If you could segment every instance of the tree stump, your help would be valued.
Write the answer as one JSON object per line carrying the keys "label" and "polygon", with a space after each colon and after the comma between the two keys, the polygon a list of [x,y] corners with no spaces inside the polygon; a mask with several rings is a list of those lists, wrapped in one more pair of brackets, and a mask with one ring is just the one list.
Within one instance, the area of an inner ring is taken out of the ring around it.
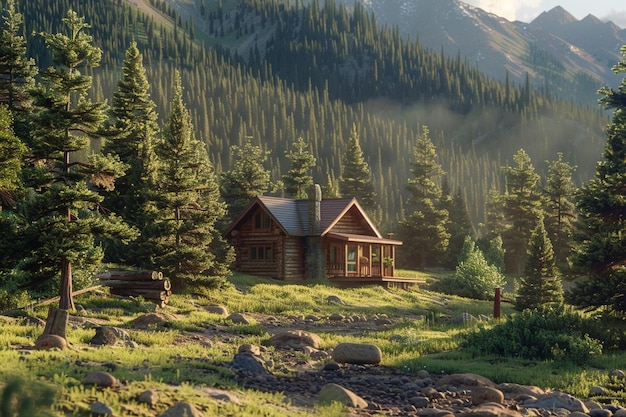
{"label": "tree stump", "polygon": [[45,327],[42,335],[37,340],[35,344],[38,348],[40,348],[39,344],[42,344],[41,348],[48,348],[43,341],[47,340],[46,336],[51,335],[56,335],[66,340],[66,330],[67,328],[69,315],[68,310],[61,309],[51,306],[49,309]]}

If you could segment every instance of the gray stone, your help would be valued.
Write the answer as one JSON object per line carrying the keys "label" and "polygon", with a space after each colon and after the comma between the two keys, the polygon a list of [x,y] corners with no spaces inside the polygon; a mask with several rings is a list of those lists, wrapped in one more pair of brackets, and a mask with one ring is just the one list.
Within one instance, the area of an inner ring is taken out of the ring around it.
{"label": "gray stone", "polygon": [[305,321],[317,322],[321,320],[318,316],[310,314],[305,316]]}
{"label": "gray stone", "polygon": [[251,324],[251,321],[244,315],[240,313],[231,313],[227,318],[227,319],[236,324],[242,324],[246,325]]}
{"label": "gray stone", "polygon": [[264,375],[269,373],[267,369],[264,361],[260,358],[256,356],[249,353],[239,353],[234,356],[231,366],[237,369],[244,371],[249,372],[253,374]]}
{"label": "gray stone", "polygon": [[371,344],[345,343],[341,343],[334,348],[332,354],[333,360],[339,363],[362,364],[379,364],[382,360],[382,352],[378,346]]}
{"label": "gray stone", "polygon": [[249,353],[253,355],[260,356],[261,354],[261,350],[259,346],[250,344],[245,344],[238,347],[238,353]]}
{"label": "gray stone", "polygon": [[150,390],[146,390],[139,394],[140,395],[136,398],[139,403],[143,403],[148,404],[152,407],[153,407],[158,403],[159,399],[159,395],[157,391],[153,389],[148,389]]}
{"label": "gray stone", "polygon": [[462,415],[465,417],[521,417],[523,415],[516,411],[502,407],[501,407],[496,404],[485,404],[467,412]]}
{"label": "gray stone", "polygon": [[331,295],[326,298],[326,302],[329,304],[335,304],[346,305],[346,303],[339,297],[335,295]]}
{"label": "gray stone", "polygon": [[619,369],[618,369],[611,371],[609,375],[611,378],[619,380],[623,380],[626,379],[626,373],[623,371]]}
{"label": "gray stone", "polygon": [[32,325],[45,327],[46,321],[40,318],[32,316],[28,316],[23,319],[23,324],[26,325]]}
{"label": "gray stone", "polygon": [[225,306],[219,305],[210,305],[203,308],[207,311],[211,313],[216,314],[223,316],[228,316],[228,310]]}
{"label": "gray stone", "polygon": [[317,334],[299,330],[289,330],[277,334],[273,336],[268,340],[268,344],[277,348],[290,349],[302,349],[306,346],[309,346],[319,350],[321,343],[321,339]]}
{"label": "gray stone", "polygon": [[329,315],[329,320],[332,321],[343,321],[345,318],[345,316],[341,314],[337,313],[335,313],[330,316]]}
{"label": "gray stone", "polygon": [[112,346],[116,344],[117,338],[114,331],[109,327],[97,327],[96,330],[95,336],[91,339],[90,344],[96,346]]}
{"label": "gray stone", "polygon": [[613,417],[613,413],[609,410],[605,409],[594,409],[589,411],[588,415],[591,417]]}
{"label": "gray stone", "polygon": [[367,408],[369,404],[365,400],[351,391],[337,384],[331,383],[324,385],[319,393],[318,400],[321,403],[339,402],[349,407],[358,408]]}
{"label": "gray stone", "polygon": [[587,414],[589,411],[586,405],[580,400],[568,394],[559,392],[553,392],[548,394],[538,397],[536,401],[525,401],[521,406],[528,408],[545,408],[550,409],[557,408],[561,408],[571,411],[579,411]]}
{"label": "gray stone", "polygon": [[468,373],[464,374],[458,374],[446,375],[439,379],[438,385],[443,386],[449,386],[455,387],[458,389],[472,389],[479,386],[493,387],[496,385],[490,380],[482,376],[475,374]]}
{"label": "gray stone", "polygon": [[598,386],[592,386],[590,389],[590,394],[593,395],[605,395],[607,394],[607,390],[605,388]]}
{"label": "gray stone", "polygon": [[82,383],[84,385],[95,385],[101,387],[113,387],[117,386],[118,382],[116,378],[108,372],[102,371],[91,371],[83,378]]}
{"label": "gray stone", "polygon": [[171,407],[162,414],[161,413],[160,417],[203,417],[203,414],[193,405],[189,403],[185,402],[179,402]]}
{"label": "gray stone", "polygon": [[130,324],[133,328],[140,329],[147,329],[153,327],[163,327],[169,323],[170,318],[163,314],[159,313],[149,313],[138,317],[131,321]]}
{"label": "gray stone", "polygon": [[324,371],[336,371],[340,369],[340,367],[338,363],[334,362],[329,362],[325,364],[323,368]]}
{"label": "gray stone", "polygon": [[112,409],[107,405],[99,401],[95,401],[97,402],[92,403],[90,409],[92,416],[93,417],[108,417],[113,415],[114,413]]}

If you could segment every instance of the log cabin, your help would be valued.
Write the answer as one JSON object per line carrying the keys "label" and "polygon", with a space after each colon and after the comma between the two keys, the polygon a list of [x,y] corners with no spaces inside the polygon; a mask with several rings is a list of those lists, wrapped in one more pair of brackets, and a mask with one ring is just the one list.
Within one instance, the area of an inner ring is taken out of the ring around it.
{"label": "log cabin", "polygon": [[395,248],[403,243],[388,237],[383,237],[355,198],[344,198],[322,199],[320,185],[313,185],[307,189],[308,199],[298,200],[266,196],[257,196],[230,225],[224,233],[224,237],[232,244],[236,253],[235,270],[252,275],[273,278],[286,281],[297,281],[327,277],[331,281],[357,284],[379,283],[393,279],[395,266]]}

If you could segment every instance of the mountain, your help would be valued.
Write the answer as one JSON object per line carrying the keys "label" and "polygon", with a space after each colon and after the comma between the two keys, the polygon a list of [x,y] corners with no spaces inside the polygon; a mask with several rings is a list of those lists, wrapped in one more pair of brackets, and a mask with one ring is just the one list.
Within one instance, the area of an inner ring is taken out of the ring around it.
{"label": "mountain", "polygon": [[[524,82],[527,73],[533,85],[537,87],[549,86],[552,91],[566,98],[575,97],[585,102],[597,100],[595,90],[602,85],[616,87],[620,80],[610,69],[620,59],[619,48],[626,43],[626,31],[610,22],[603,22],[591,15],[580,21],[560,6],[543,13],[530,23],[508,20],[457,0],[358,0],[367,9],[374,12],[379,23],[389,26],[397,26],[402,35],[418,39],[424,46],[437,51],[443,49],[448,56],[460,55],[474,64],[485,74],[503,82],[508,77],[513,81]],[[354,7],[354,0],[336,0],[347,7]]]}

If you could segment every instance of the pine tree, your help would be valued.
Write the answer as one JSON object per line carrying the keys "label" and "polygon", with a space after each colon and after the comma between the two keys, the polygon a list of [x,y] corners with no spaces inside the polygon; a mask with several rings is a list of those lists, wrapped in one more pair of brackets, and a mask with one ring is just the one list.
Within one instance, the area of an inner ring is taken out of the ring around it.
{"label": "pine tree", "polygon": [[488,299],[492,298],[495,292],[495,288],[502,286],[505,282],[505,277],[495,266],[488,263],[482,251],[475,244],[469,235],[465,240],[458,264],[455,270],[454,278],[453,282],[456,287],[454,293],[460,295],[480,299]]}
{"label": "pine tree", "polygon": [[576,190],[575,186],[572,179],[572,174],[576,167],[564,162],[562,153],[558,153],[556,161],[549,162],[547,178],[543,191],[547,201],[545,209],[545,218],[544,222],[549,237],[553,244],[557,265],[567,265],[567,259],[571,252],[572,242],[573,224],[576,217],[574,204],[572,200]]}
{"label": "pine tree", "polygon": [[357,125],[353,125],[348,142],[346,151],[342,162],[342,174],[339,180],[339,190],[341,195],[355,197],[366,211],[373,212],[377,206],[376,195],[374,189],[371,173],[369,166],[365,160],[359,141],[359,137],[356,126]]}
{"label": "pine tree", "polygon": [[160,162],[156,185],[156,205],[161,215],[147,231],[154,252],[153,265],[171,279],[176,287],[196,285],[203,286],[218,286],[223,283],[228,265],[231,261],[228,249],[216,227],[216,223],[226,214],[226,205],[219,201],[220,197],[217,177],[209,160],[205,145],[195,137],[190,114],[183,101],[181,79],[177,70],[174,81],[174,94],[170,107],[170,111],[163,132],[163,140],[157,145],[156,150]]}
{"label": "pine tree", "polygon": [[445,173],[437,162],[435,148],[429,136],[429,130],[424,125],[423,132],[419,136],[413,152],[414,160],[411,164],[411,171],[413,178],[409,180],[407,187],[411,195],[407,204],[411,212],[398,224],[398,234],[404,245],[399,251],[400,259],[406,266],[420,269],[437,264],[443,257],[447,249],[450,236],[446,229],[448,221],[448,211],[438,207],[441,191],[435,180]]}
{"label": "pine tree", "polygon": [[101,236],[131,238],[135,234],[120,219],[112,215],[105,216],[100,209],[102,200],[97,189],[113,189],[115,178],[122,174],[124,166],[118,159],[94,153],[86,160],[79,159],[79,154],[88,148],[90,138],[97,137],[105,117],[106,103],[92,103],[87,96],[92,82],[83,69],[98,66],[102,50],[92,45],[92,37],[84,31],[90,26],[71,9],[62,20],[69,33],[43,34],[47,47],[52,51],[53,65],[43,72],[40,85],[33,94],[34,100],[32,160],[36,161],[33,169],[40,176],[30,176],[41,180],[30,184],[33,190],[22,208],[26,218],[24,236],[32,250],[22,266],[34,272],[33,283],[56,276],[60,269],[60,309],[75,309],[72,294],[74,268],[96,268],[102,256],[100,248],[94,246],[94,238]]}
{"label": "pine tree", "polygon": [[316,159],[308,149],[310,147],[301,136],[292,145],[292,150],[286,152],[285,156],[291,163],[290,168],[286,174],[282,176],[283,181],[286,193],[296,199],[307,199],[305,190],[307,186],[313,184],[313,178],[311,174],[312,167],[316,165]]}
{"label": "pine tree", "polygon": [[22,157],[26,152],[26,148],[20,139],[16,137],[13,131],[13,126],[11,114],[9,110],[6,106],[0,105],[0,213],[4,207],[14,208],[16,203],[15,196],[15,192],[20,186],[20,178],[22,166]]}
{"label": "pine tree", "polygon": [[542,212],[542,198],[539,187],[540,176],[536,173],[529,155],[521,148],[513,157],[515,166],[504,168],[507,182],[507,191],[504,197],[503,213],[508,227],[502,232],[503,243],[506,250],[506,263],[507,271],[513,273],[521,272],[526,257],[527,247],[532,231],[536,224],[538,217]]}
{"label": "pine tree", "polygon": [[540,217],[535,228],[532,233],[528,246],[528,251],[524,270],[524,274],[520,281],[520,285],[515,302],[515,306],[520,311],[527,308],[535,308],[543,305],[547,303],[561,303],[563,300],[563,289],[559,272],[555,262],[553,247],[544,225],[543,218]]}
{"label": "pine tree", "polygon": [[21,34],[21,27],[23,23],[23,16],[15,10],[15,0],[8,0],[3,18],[4,24],[0,36],[0,99],[14,114],[14,133],[23,140],[28,138],[27,116],[31,110],[31,100],[29,91],[34,85],[34,78],[37,74],[38,70],[33,59],[27,58],[26,40]]}
{"label": "pine tree", "polygon": [[[466,236],[472,236],[473,232],[470,218],[467,209],[465,200],[459,188],[453,197],[446,196],[446,187],[442,186],[444,194],[442,198],[443,202],[443,206],[449,213],[449,221],[447,225],[447,230],[450,235],[448,248],[447,261],[448,266],[454,267],[461,251]],[[447,183],[444,180],[444,185]]]}
{"label": "pine tree", "polygon": [[[626,76],[622,81],[617,91],[606,87],[599,91],[604,95],[599,102],[614,111],[612,121],[607,127],[607,141],[602,160],[597,165],[594,178],[580,188],[576,196],[576,205],[579,215],[580,234],[576,235],[577,248],[573,262],[580,272],[588,275],[588,279],[579,283],[572,291],[571,302],[586,308],[605,308],[611,311],[623,314],[626,310],[626,234],[624,233],[626,217]],[[618,74],[626,74],[626,45],[621,50],[622,60],[613,67],[613,71]]]}
{"label": "pine tree", "polygon": [[[122,75],[112,101],[110,125],[107,130],[109,138],[102,152],[116,154],[127,167],[125,174],[116,181],[115,189],[106,194],[104,204],[106,208],[122,216],[125,221],[141,230],[153,221],[155,215],[150,191],[154,188],[157,163],[154,148],[158,129],[156,107],[149,94],[150,87],[142,61],[142,56],[137,47],[136,43],[132,42],[126,53],[122,68]],[[128,248],[121,249],[119,245],[109,244],[107,250],[110,260],[130,264],[137,263],[137,257],[142,258],[148,255],[140,248],[146,243],[141,237]]]}
{"label": "pine tree", "polygon": [[221,173],[220,182],[220,189],[221,195],[228,207],[228,214],[224,220],[226,223],[230,223],[250,202],[255,196],[262,195],[276,187],[272,184],[270,173],[264,166],[268,156],[269,152],[261,149],[261,147],[253,145],[249,140],[243,147],[234,146],[230,148],[233,159],[232,170]]}

